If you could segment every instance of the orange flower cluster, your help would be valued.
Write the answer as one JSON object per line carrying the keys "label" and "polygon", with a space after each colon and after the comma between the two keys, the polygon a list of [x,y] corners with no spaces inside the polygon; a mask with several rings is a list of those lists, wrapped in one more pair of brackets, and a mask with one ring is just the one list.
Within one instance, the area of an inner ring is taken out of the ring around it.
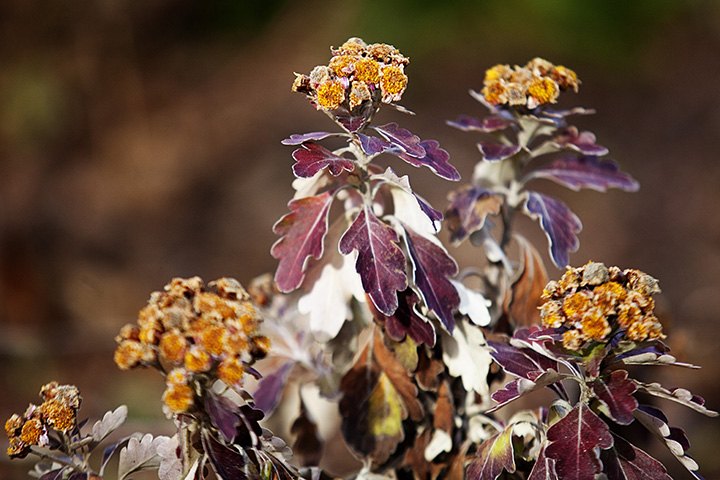
{"label": "orange flower cluster", "polygon": [[151,366],[166,374],[167,387],[162,399],[168,415],[190,412],[195,404],[195,397],[218,380],[235,389],[241,389],[246,368],[267,354],[270,340],[258,333],[260,317],[249,295],[235,279],[223,278],[210,283],[216,292],[207,291],[199,277],[187,279],[175,278],[161,292],[154,292],[145,308],[140,311],[137,324],[127,324],[116,338],[118,345],[114,357],[115,363],[124,370],[140,366]]}
{"label": "orange flower cluster", "polygon": [[486,71],[482,93],[486,101],[494,106],[505,105],[524,107],[532,109],[544,104],[556,102],[560,92],[570,89],[577,92],[580,83],[575,72],[563,66],[557,66],[541,58],[534,58],[523,67],[498,64]]}
{"label": "orange flower cluster", "polygon": [[403,68],[410,62],[395,47],[384,44],[376,44],[368,45],[360,38],[351,38],[339,48],[332,50],[333,56],[328,65],[316,66],[309,75],[297,74],[293,86],[293,90],[307,95],[319,109],[330,111],[343,107],[350,112],[359,113],[368,102],[375,104],[396,102],[400,100],[405,90],[408,80]]}
{"label": "orange flower cluster", "polygon": [[590,342],[604,342],[609,340],[615,332],[623,328],[625,338],[636,342],[664,338],[661,324],[653,313],[654,305],[653,295],[660,292],[657,280],[641,271],[629,269],[622,271],[617,267],[606,268],[602,263],[591,262],[580,268],[569,267],[560,280],[548,282],[541,298],[546,301],[540,308],[543,325],[552,328],[565,327],[569,328],[563,335],[563,346],[568,350],[579,351],[588,346]]}
{"label": "orange flower cluster", "polygon": [[65,435],[77,426],[77,412],[81,403],[81,399],[78,389],[71,385],[60,385],[53,381],[43,386],[40,393],[44,403],[38,406],[31,403],[23,415],[14,414],[5,422],[5,429],[10,442],[6,453],[12,458],[25,458],[33,445],[47,446],[49,442],[48,434],[49,428]]}

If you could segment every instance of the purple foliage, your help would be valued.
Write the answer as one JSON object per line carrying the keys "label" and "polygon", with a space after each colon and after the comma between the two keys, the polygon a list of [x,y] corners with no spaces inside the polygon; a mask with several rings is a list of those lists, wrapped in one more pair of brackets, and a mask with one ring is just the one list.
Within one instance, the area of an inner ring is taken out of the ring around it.
{"label": "purple foliage", "polygon": [[219,431],[225,441],[232,442],[236,435],[239,419],[236,413],[238,407],[228,399],[219,395],[214,392],[209,390],[205,398],[205,409],[209,416],[212,423]]}
{"label": "purple foliage", "polygon": [[491,355],[496,362],[507,372],[532,381],[536,380],[541,374],[550,369],[558,371],[559,367],[557,362],[534,351],[529,349],[522,349],[500,342],[488,341],[488,345],[494,349]]}
{"label": "purple foliage", "polygon": [[364,289],[380,312],[388,316],[393,314],[398,306],[397,291],[403,291],[407,286],[407,278],[405,272],[405,257],[396,243],[399,239],[396,232],[377,218],[368,207],[364,206],[350,227],[342,236],[339,243],[339,249],[342,254],[346,255],[355,250],[359,251],[356,263],[356,269],[361,278],[362,284]]}
{"label": "purple foliage", "polygon": [[486,133],[489,133],[505,129],[506,128],[514,123],[512,120],[499,116],[493,115],[479,119],[472,117],[462,115],[455,121],[447,121],[446,123],[449,125],[464,131],[478,131]]}
{"label": "purple foliage", "polygon": [[610,480],[672,480],[665,468],[661,463],[645,452],[631,444],[621,437],[613,434],[614,442],[613,449],[603,450],[600,457],[603,464],[603,471]]}
{"label": "purple foliage", "polygon": [[351,171],[355,168],[352,160],[336,155],[327,149],[313,142],[303,143],[302,147],[294,151],[292,155],[297,163],[293,167],[293,171],[297,177],[310,178],[327,166],[329,171],[334,177],[340,175],[343,170]]}
{"label": "purple foliage", "polygon": [[532,191],[527,191],[528,197],[525,206],[530,215],[539,219],[541,227],[547,236],[550,247],[550,254],[553,262],[559,269],[569,264],[569,252],[575,252],[579,247],[579,242],[576,236],[582,229],[582,225],[578,217],[560,200]]}
{"label": "purple foliage", "polygon": [[408,155],[417,158],[421,158],[426,155],[425,150],[420,144],[420,138],[403,128],[399,127],[396,123],[393,122],[385,125],[374,127],[373,128],[377,131],[391,143],[399,148]]}
{"label": "purple foliage", "polygon": [[609,415],[616,423],[623,425],[628,425],[634,421],[633,412],[639,405],[633,394],[637,389],[636,385],[627,378],[627,371],[623,370],[617,370],[610,373],[607,378],[601,378],[590,383],[590,387],[599,400],[607,407]]}
{"label": "purple foliage", "polygon": [[613,444],[613,438],[607,425],[584,403],[580,402],[564,417],[547,430],[547,439],[550,443],[546,448],[545,455],[555,461],[555,469],[559,478],[579,480],[593,480],[596,474],[601,473],[602,465],[598,457],[597,449],[609,449]]}
{"label": "purple foliage", "polygon": [[567,128],[554,138],[554,142],[561,147],[568,146],[586,155],[602,156],[608,154],[608,149],[595,143],[596,139],[595,135],[592,132],[586,131],[579,132],[576,127],[571,126]]}
{"label": "purple foliage", "polygon": [[327,132],[321,132],[312,132],[304,134],[293,134],[288,138],[281,141],[282,145],[294,145],[292,146],[300,145],[306,142],[313,141],[318,141],[329,137],[338,136],[342,135],[342,134]]}
{"label": "purple foliage", "polygon": [[506,145],[495,142],[479,142],[477,145],[485,160],[490,161],[500,161],[510,157],[518,153],[522,148],[518,145]]}
{"label": "purple foliage", "polygon": [[435,313],[451,333],[455,325],[453,311],[459,304],[460,300],[458,292],[448,278],[453,277],[458,273],[458,267],[455,261],[438,245],[413,231],[408,227],[404,225],[408,250],[413,264],[414,281],[421,293],[427,307]]}
{"label": "purple foliage", "polygon": [[398,156],[415,167],[426,166],[432,170],[437,175],[448,180],[456,181],[461,178],[459,173],[449,162],[449,155],[447,151],[439,147],[439,143],[434,140],[427,140],[419,143],[419,146],[424,149],[425,154],[419,157],[406,153]]}
{"label": "purple foliage", "polygon": [[283,391],[287,382],[291,370],[294,365],[294,361],[288,361],[276,369],[273,373],[265,375],[260,381],[256,390],[253,395],[254,402],[255,406],[267,415],[270,415],[277,405],[280,400]]}
{"label": "purple foliage", "polygon": [[403,292],[398,293],[398,297],[399,303],[398,307],[393,315],[385,317],[385,327],[387,332],[390,337],[397,341],[402,341],[406,334],[411,337],[416,343],[420,344],[424,343],[431,347],[435,345],[436,337],[435,330],[432,324],[415,313],[414,307],[420,300],[412,289],[407,289]]}
{"label": "purple foliage", "polygon": [[586,156],[580,157],[566,156],[556,160],[547,166],[534,170],[525,177],[524,182],[537,178],[543,178],[548,179],[575,191],[585,188],[603,192],[610,188],[617,188],[630,192],[637,191],[640,184],[628,174],[620,171],[617,163],[612,160],[603,160],[594,156]]}
{"label": "purple foliage", "polygon": [[328,191],[319,195],[290,201],[289,206],[292,212],[282,217],[273,227],[273,232],[282,237],[271,247],[271,253],[275,258],[280,260],[275,275],[275,279],[279,289],[284,292],[289,292],[294,290],[303,282],[305,265],[309,256],[319,259],[323,252],[323,242],[328,226],[328,214],[333,198],[333,191]]}
{"label": "purple foliage", "polygon": [[363,134],[358,134],[360,141],[362,150],[368,155],[374,155],[382,153],[390,150],[393,148],[400,150],[399,148],[393,146],[393,144],[387,141],[381,139],[377,137]]}
{"label": "purple foliage", "polygon": [[[472,233],[482,228],[485,222],[487,214],[496,212],[497,211],[494,207],[479,203],[488,201],[495,195],[490,191],[478,186],[469,185],[454,191],[450,195],[450,203],[446,211],[450,232],[450,239],[455,245],[465,239]],[[499,209],[499,203],[497,205]]]}

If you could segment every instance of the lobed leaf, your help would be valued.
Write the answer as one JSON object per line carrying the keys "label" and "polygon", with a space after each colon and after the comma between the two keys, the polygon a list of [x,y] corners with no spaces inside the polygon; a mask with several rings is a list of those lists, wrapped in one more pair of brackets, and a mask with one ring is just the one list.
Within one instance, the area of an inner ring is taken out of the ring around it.
{"label": "lobed leaf", "polygon": [[149,433],[140,438],[134,437],[130,438],[127,445],[120,451],[118,469],[118,478],[122,480],[131,474],[140,470],[145,469],[157,468],[160,463],[160,458],[157,453],[158,446],[164,441],[161,437],[155,438]]}
{"label": "lobed leaf", "polygon": [[488,345],[492,348],[491,355],[494,360],[507,372],[534,382],[545,371],[551,370],[558,371],[559,367],[557,362],[533,350],[526,348],[519,348],[502,342],[488,341]]}
{"label": "lobed leaf", "polygon": [[638,406],[638,403],[633,394],[637,389],[636,385],[628,377],[627,371],[623,370],[614,370],[607,378],[600,378],[588,384],[603,406],[602,411],[617,423],[623,425],[628,425],[634,421],[633,412]]}
{"label": "lobed leaf", "polygon": [[555,471],[555,461],[552,459],[547,457],[545,453],[546,445],[544,445],[541,449],[531,472],[527,480],[561,480]]}
{"label": "lobed leaf", "polygon": [[519,327],[540,324],[540,314],[539,307],[543,302],[541,296],[548,281],[548,275],[540,255],[533,245],[522,236],[516,235],[515,237],[520,248],[521,260],[514,277],[506,293],[502,304],[503,310],[514,330]]}
{"label": "lobed leaf", "polygon": [[506,145],[495,142],[479,142],[477,146],[485,160],[491,162],[500,161],[513,156],[521,150],[521,146],[517,145]]}
{"label": "lobed leaf", "polygon": [[569,252],[575,252],[579,247],[579,241],[576,235],[582,228],[582,224],[577,216],[560,200],[532,191],[528,191],[525,208],[528,215],[539,220],[540,224],[548,239],[551,259],[557,267],[561,268],[569,264]]}
{"label": "lobed leaf", "polygon": [[418,143],[424,149],[425,155],[418,157],[408,154],[397,155],[410,164],[417,167],[426,166],[437,175],[447,180],[456,181],[461,178],[459,172],[448,161],[450,157],[447,151],[439,147],[439,143],[434,140],[428,140]]}
{"label": "lobed leaf", "polygon": [[579,132],[576,127],[570,126],[558,134],[552,141],[560,147],[569,147],[583,154],[588,155],[602,156],[608,154],[608,149],[595,143],[596,139],[595,135],[589,131],[585,131]]}
{"label": "lobed leaf", "polygon": [[91,434],[92,438],[92,444],[97,445],[120,426],[124,423],[127,418],[128,411],[126,405],[121,405],[113,411],[109,411],[105,413],[102,419],[98,421],[93,425]]}
{"label": "lobed leaf", "polygon": [[523,183],[536,178],[544,178],[555,182],[565,187],[575,191],[585,188],[603,192],[610,188],[616,188],[630,192],[639,190],[639,183],[628,174],[620,171],[617,163],[612,160],[602,160],[595,156],[585,156],[579,157],[565,156],[554,161],[550,164],[530,172],[523,180]]}
{"label": "lobed leaf", "polygon": [[398,293],[399,304],[394,314],[390,316],[386,316],[381,313],[387,333],[392,340],[400,341],[407,335],[419,344],[426,344],[431,347],[435,346],[436,336],[435,330],[431,322],[417,314],[414,307],[419,302],[419,298],[412,289],[408,288],[403,292]]}
{"label": "lobed leaf", "polygon": [[204,430],[201,436],[203,447],[215,472],[221,479],[248,480],[262,478],[256,470],[254,475],[249,471],[248,458],[244,453],[221,443],[212,436],[209,432]]}
{"label": "lobed leaf", "polygon": [[294,151],[292,155],[296,162],[293,166],[293,171],[297,177],[310,178],[326,167],[331,175],[336,176],[340,175],[344,170],[351,171],[354,169],[354,161],[335,154],[329,150],[313,142],[302,143],[302,147]]}
{"label": "lobed leaf", "polygon": [[391,143],[376,137],[363,134],[357,134],[359,139],[362,150],[368,155],[376,155],[396,149],[397,151],[401,151],[400,147],[396,147]]}
{"label": "lobed leaf", "polygon": [[426,232],[438,233],[443,216],[442,213],[434,209],[423,199],[412,191],[407,174],[400,177],[389,167],[381,174],[376,174],[371,176],[371,180],[393,187],[391,191],[394,209],[394,215],[404,223],[408,224],[414,229],[422,233]]}
{"label": "lobed leaf", "polygon": [[482,228],[488,215],[494,215],[498,214],[502,205],[502,197],[494,194],[490,191],[476,185],[466,185],[449,193],[449,204],[445,213],[451,241],[456,246],[466,239],[470,234]]}
{"label": "lobed leaf", "polygon": [[426,155],[425,148],[420,145],[421,139],[405,129],[400,127],[394,122],[388,124],[371,128],[379,132],[389,142],[402,150],[403,152],[412,157],[421,158]]}
{"label": "lobed leaf", "polygon": [[709,409],[704,406],[705,402],[703,398],[693,394],[689,391],[683,388],[667,389],[658,383],[645,383],[634,379],[632,380],[637,386],[638,391],[676,402],[692,409],[707,416],[712,417],[718,416],[718,412]]}
{"label": "lobed leaf", "polygon": [[307,261],[310,256],[319,259],[323,253],[323,241],[328,229],[328,214],[333,198],[334,191],[327,191],[319,195],[293,200],[288,205],[292,212],[282,217],[273,227],[273,232],[282,237],[271,247],[271,254],[275,258],[280,260],[275,275],[275,280],[279,289],[283,292],[287,293],[299,287],[303,280]]}
{"label": "lobed leaf", "polygon": [[340,410],[342,417],[341,429],[344,437],[349,446],[361,455],[379,464],[385,463],[405,437],[403,422],[408,417],[414,421],[419,421],[424,415],[423,407],[417,398],[418,392],[407,371],[385,345],[379,329],[375,329],[374,339],[367,345],[353,366],[341,380],[342,397],[340,401]]}
{"label": "lobed leaf", "polygon": [[451,333],[455,325],[453,310],[457,308],[460,302],[460,296],[449,278],[458,274],[458,265],[441,246],[418,234],[408,227],[403,225],[406,233],[405,237],[411,262],[413,266],[414,282],[421,294],[426,306],[436,314],[446,328]]}
{"label": "lobed leaf", "polygon": [[468,116],[462,115],[455,121],[445,121],[448,125],[464,131],[478,131],[486,133],[490,133],[501,130],[506,128],[514,123],[510,119],[495,115],[488,116],[481,119],[474,118]]}
{"label": "lobed leaf", "polygon": [[583,402],[579,402],[568,414],[549,428],[547,432],[547,440],[550,444],[546,447],[545,455],[555,461],[555,470],[559,478],[578,480],[593,480],[596,474],[602,472],[602,464],[599,459],[599,450],[607,449],[613,446],[613,438],[607,425]]}
{"label": "lobed leaf", "polygon": [[558,373],[556,370],[550,369],[537,376],[534,380],[529,380],[525,378],[517,378],[507,384],[502,388],[492,394],[492,399],[498,403],[486,412],[489,413],[499,409],[511,402],[525,395],[546,387],[551,387],[560,381],[572,376],[568,374]]}
{"label": "lobed leaf", "polygon": [[484,336],[482,330],[465,322],[457,324],[451,335],[445,335],[441,336],[442,346],[442,358],[448,369],[448,373],[453,377],[460,377],[465,391],[474,391],[486,400],[489,396],[489,388],[487,380],[487,376],[492,362],[492,358]]}
{"label": "lobed leaf", "polygon": [[340,136],[344,134],[317,131],[304,134],[293,134],[288,138],[281,141],[282,145],[291,145],[293,146],[300,145],[306,142],[313,141],[318,141],[329,137],[336,136]]}
{"label": "lobed leaf", "polygon": [[514,451],[512,441],[512,425],[501,432],[484,441],[478,448],[476,455],[476,459],[468,466],[465,477],[469,480],[494,480],[498,478],[504,470],[510,473],[514,473],[516,469],[514,458]]}
{"label": "lobed leaf", "polygon": [[259,382],[256,390],[253,395],[254,405],[268,416],[273,412],[279,401],[288,379],[291,370],[295,363],[294,361],[287,361],[279,366],[275,371],[269,374],[265,374]]}
{"label": "lobed leaf", "polygon": [[603,464],[603,471],[609,479],[616,480],[672,480],[662,463],[617,435],[613,434],[614,442],[613,448],[607,450],[603,450],[600,457]]}
{"label": "lobed leaf", "polygon": [[393,314],[398,307],[397,291],[403,291],[408,286],[405,271],[405,257],[396,243],[399,239],[397,234],[393,229],[382,222],[374,215],[368,206],[364,206],[352,224],[340,239],[339,249],[342,254],[347,255],[355,249],[358,253],[356,264],[356,270],[361,278],[364,290],[368,294],[379,311],[388,316]]}
{"label": "lobed leaf", "polygon": [[698,479],[703,479],[697,472],[699,467],[696,461],[686,453],[690,447],[689,442],[684,432],[681,428],[673,427],[669,426],[667,418],[661,410],[651,406],[645,405],[640,405],[633,413],[636,419],[651,433],[662,442],[668,449],[690,473]]}

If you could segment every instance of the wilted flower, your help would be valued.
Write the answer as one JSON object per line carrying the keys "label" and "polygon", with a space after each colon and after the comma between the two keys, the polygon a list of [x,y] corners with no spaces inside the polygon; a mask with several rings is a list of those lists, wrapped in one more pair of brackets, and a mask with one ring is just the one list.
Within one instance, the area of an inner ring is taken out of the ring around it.
{"label": "wilted flower", "polygon": [[539,58],[534,58],[523,67],[504,65],[496,65],[486,71],[482,93],[486,101],[493,106],[499,106],[506,105],[533,109],[539,106],[556,102],[560,92],[571,89],[576,92],[580,83],[575,72],[563,66],[556,66],[546,60]]}
{"label": "wilted flower", "polygon": [[384,44],[376,44],[368,45],[360,38],[351,38],[337,49],[331,49],[333,56],[327,66],[323,65],[314,67],[309,75],[297,74],[293,86],[293,90],[307,95],[318,109],[329,111],[341,109],[357,115],[369,101],[376,107],[383,103],[398,102],[401,98],[407,85],[408,79],[404,72],[404,67],[410,62],[395,47]]}
{"label": "wilted flower", "polygon": [[163,397],[166,413],[173,414],[190,412],[195,404],[195,396],[219,379],[232,388],[240,387],[247,367],[265,356],[269,347],[267,337],[257,334],[261,319],[248,294],[236,280],[225,277],[209,284],[216,291],[207,291],[199,276],[188,279],[175,278],[165,287],[165,291],[152,293],[149,303],[139,314],[137,325],[125,325],[116,339],[118,343],[114,358],[117,365],[122,369],[151,366],[166,374],[167,388]]}
{"label": "wilted flower", "polygon": [[49,428],[65,435],[77,426],[77,411],[81,403],[81,399],[77,387],[70,385],[60,385],[54,381],[42,386],[40,394],[44,401],[40,406],[31,404],[23,415],[14,414],[5,422],[5,430],[10,442],[6,453],[12,458],[24,458],[29,452],[31,447],[35,445],[42,446],[48,445],[48,434]]}
{"label": "wilted flower", "polygon": [[559,282],[549,282],[543,293],[544,304],[540,308],[543,326],[554,328],[565,328],[563,335],[563,346],[568,350],[579,351],[588,346],[588,342],[607,342],[614,332],[622,332],[624,339],[637,342],[664,338],[661,324],[653,313],[654,303],[651,295],[661,292],[654,278],[637,270],[620,271],[617,267],[606,268],[602,263],[591,262],[580,268],[568,268]]}

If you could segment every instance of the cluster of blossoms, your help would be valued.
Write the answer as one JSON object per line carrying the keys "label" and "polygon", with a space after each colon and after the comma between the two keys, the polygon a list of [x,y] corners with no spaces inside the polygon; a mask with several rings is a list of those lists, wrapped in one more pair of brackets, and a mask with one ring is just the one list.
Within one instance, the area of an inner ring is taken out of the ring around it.
{"label": "cluster of blossoms", "polygon": [[77,426],[77,412],[81,403],[81,399],[78,389],[71,385],[59,385],[55,381],[42,386],[40,394],[44,402],[38,406],[31,403],[23,415],[14,414],[6,421],[5,428],[10,443],[6,453],[12,458],[24,458],[29,453],[32,446],[48,446],[50,441],[49,431],[53,430],[62,434],[67,434]]}
{"label": "cluster of blossoms", "polygon": [[167,387],[163,395],[164,409],[167,415],[192,412],[199,397],[218,380],[234,390],[241,390],[245,373],[255,374],[250,366],[268,353],[269,340],[258,333],[260,317],[248,294],[235,279],[223,278],[210,283],[216,292],[206,291],[199,276],[188,279],[174,278],[162,292],[154,292],[145,308],[140,311],[137,324],[127,324],[116,338],[118,345],[114,357],[115,363],[124,370],[140,366],[156,368],[166,375]]}
{"label": "cluster of blossoms", "polygon": [[566,328],[563,334],[563,346],[568,350],[581,351],[592,342],[606,342],[622,330],[625,339],[636,342],[664,338],[661,324],[653,313],[654,303],[652,295],[660,292],[656,279],[638,270],[628,269],[622,271],[617,267],[606,268],[602,263],[590,262],[581,268],[569,268],[558,282],[551,281],[544,290],[542,297],[545,302],[540,308],[543,325],[552,328]]}
{"label": "cluster of blossoms", "polygon": [[557,66],[541,58],[535,58],[522,67],[499,64],[487,70],[484,81],[484,87],[481,92],[487,102],[494,106],[506,105],[531,109],[547,103],[555,103],[561,91],[565,91],[571,89],[577,93],[580,82],[575,72],[563,66]]}
{"label": "cluster of blossoms", "polygon": [[318,109],[330,111],[343,107],[349,112],[359,113],[365,105],[375,105],[399,101],[407,85],[408,80],[403,68],[410,62],[395,47],[385,44],[376,44],[368,45],[360,38],[351,38],[339,48],[332,51],[333,56],[328,65],[316,66],[309,75],[297,74],[293,86],[293,90],[307,95]]}

